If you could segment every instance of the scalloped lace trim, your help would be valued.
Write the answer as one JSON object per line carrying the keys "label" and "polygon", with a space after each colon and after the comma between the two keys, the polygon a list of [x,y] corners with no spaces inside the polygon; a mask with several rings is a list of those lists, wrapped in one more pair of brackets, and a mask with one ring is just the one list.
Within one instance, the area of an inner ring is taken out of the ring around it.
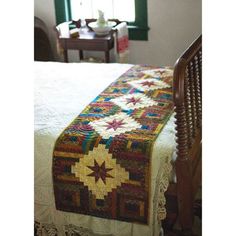
{"label": "scalloped lace trim", "polygon": [[[109,236],[115,236],[112,234],[102,234],[94,233],[90,230],[84,227],[78,226],[76,226],[72,224],[68,224],[63,226],[63,235],[68,236]],[[40,223],[35,221],[34,223],[35,229],[35,236],[56,236],[61,235],[58,231],[56,225],[54,224]]]}
{"label": "scalloped lace trim", "polygon": [[164,193],[165,193],[169,185],[169,177],[172,170],[172,165],[170,161],[167,161],[163,166],[163,172],[161,177],[160,186],[158,192],[158,201],[157,214],[157,218],[160,220],[162,220],[166,218],[166,206],[165,208],[166,201]]}

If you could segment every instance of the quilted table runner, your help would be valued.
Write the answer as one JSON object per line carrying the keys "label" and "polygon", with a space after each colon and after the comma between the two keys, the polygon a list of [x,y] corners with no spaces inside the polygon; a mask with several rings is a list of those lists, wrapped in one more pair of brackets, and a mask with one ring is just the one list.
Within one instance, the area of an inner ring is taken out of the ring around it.
{"label": "quilted table runner", "polygon": [[172,70],[167,68],[158,68],[138,65],[134,66],[114,82],[90,103],[81,113],[62,133],[58,138],[55,145],[53,155],[53,180],[56,208],[63,211],[72,212],[111,219],[148,224],[151,189],[151,161],[153,144],[173,111],[172,92]]}

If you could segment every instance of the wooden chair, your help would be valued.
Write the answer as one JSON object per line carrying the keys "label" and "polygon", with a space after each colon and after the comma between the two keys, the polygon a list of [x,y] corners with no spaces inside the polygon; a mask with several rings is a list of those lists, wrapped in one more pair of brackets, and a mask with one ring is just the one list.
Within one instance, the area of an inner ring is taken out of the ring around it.
{"label": "wooden chair", "polygon": [[34,60],[37,61],[53,61],[54,59],[52,48],[50,43],[48,30],[46,25],[40,18],[36,17],[34,17]]}

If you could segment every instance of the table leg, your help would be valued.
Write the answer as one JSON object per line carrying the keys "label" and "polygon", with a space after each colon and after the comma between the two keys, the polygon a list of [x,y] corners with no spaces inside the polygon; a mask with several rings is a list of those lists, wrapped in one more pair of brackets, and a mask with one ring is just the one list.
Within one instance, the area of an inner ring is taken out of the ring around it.
{"label": "table leg", "polygon": [[105,51],[105,62],[108,63],[110,62],[110,57],[109,50],[107,51]]}
{"label": "table leg", "polygon": [[64,61],[67,62],[68,62],[68,54],[67,50],[64,49],[63,53],[64,55]]}
{"label": "table leg", "polygon": [[79,54],[80,60],[83,60],[84,58],[83,54],[83,50],[79,50]]}

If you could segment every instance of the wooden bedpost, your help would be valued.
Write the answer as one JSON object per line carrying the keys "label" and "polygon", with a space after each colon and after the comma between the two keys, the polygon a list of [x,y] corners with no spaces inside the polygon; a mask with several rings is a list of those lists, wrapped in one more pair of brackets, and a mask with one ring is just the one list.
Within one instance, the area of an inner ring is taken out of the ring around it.
{"label": "wooden bedpost", "polygon": [[186,233],[192,229],[193,221],[193,207],[192,184],[192,173],[191,164],[188,155],[188,148],[191,144],[191,140],[190,140],[188,135],[191,131],[188,126],[186,116],[188,113],[185,108],[185,99],[184,92],[185,86],[184,82],[186,61],[184,59],[180,59],[177,63],[177,67],[175,68],[174,81],[175,84],[174,87],[178,86],[178,90],[176,90],[174,98],[175,98],[176,125],[177,135],[177,159],[175,163],[176,168],[177,182],[177,196],[179,212],[179,220],[181,225],[183,229]]}
{"label": "wooden bedpost", "polygon": [[201,166],[201,154],[201,119],[202,121],[201,114],[201,59],[201,35],[186,51],[178,60],[175,65],[173,87],[173,96],[175,107],[176,116],[177,146],[177,158],[175,164],[177,180],[177,196],[179,213],[178,218],[183,231],[183,235],[192,235],[192,230],[194,215],[193,207],[195,194],[201,181],[201,168],[198,166]]}

